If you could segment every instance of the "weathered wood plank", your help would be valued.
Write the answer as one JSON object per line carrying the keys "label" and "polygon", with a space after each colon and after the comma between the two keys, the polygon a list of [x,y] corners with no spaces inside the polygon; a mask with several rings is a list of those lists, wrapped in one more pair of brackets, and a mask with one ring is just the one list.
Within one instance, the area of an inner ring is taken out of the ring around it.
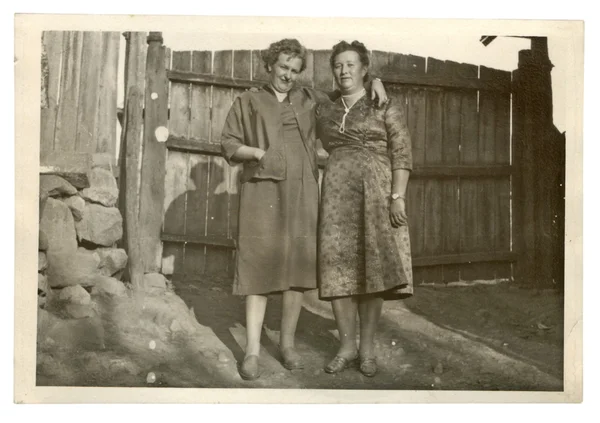
{"label": "weathered wood plank", "polygon": [[[505,262],[513,262],[517,260],[517,254],[509,251],[502,252],[479,252],[471,253],[453,254],[434,256],[413,257],[413,265],[418,267],[433,266],[456,264],[488,263]],[[493,268],[494,264],[491,265]]]}
{"label": "weathered wood plank", "polygon": [[144,133],[144,152],[142,160],[140,200],[140,213],[142,252],[145,272],[158,272],[161,267],[161,249],[162,245],[160,239],[162,224],[164,197],[164,186],[166,146],[156,138],[156,129],[160,127],[166,127],[168,123],[168,83],[165,66],[165,48],[162,44],[162,34],[151,32],[148,37],[148,52],[146,78]]}
{"label": "weathered wood plank", "polygon": [[186,220],[186,207],[187,183],[189,176],[189,170],[188,166],[189,158],[189,154],[170,150],[167,154],[165,179],[164,206],[164,215],[163,230],[169,233],[181,235],[185,234]]}
{"label": "weathered wood plank", "polygon": [[144,105],[143,101],[144,95],[139,86],[132,84],[129,89],[126,102],[127,107],[124,143],[126,148],[122,153],[124,157],[123,164],[124,169],[121,188],[124,192],[121,209],[124,220],[124,244],[127,248],[128,258],[128,269],[130,280],[133,286],[137,288],[141,286],[144,269],[144,263],[141,240],[142,232],[140,217],[140,188],[141,180],[140,167],[142,159],[140,155],[141,150],[143,118],[142,113]]}
{"label": "weathered wood plank", "polygon": [[[261,50],[253,50],[252,53],[252,81],[256,81],[259,83],[255,86],[262,86],[270,78],[264,66],[264,63],[261,56]],[[237,87],[240,88],[247,88],[245,87]]]}
{"label": "weathered wood plank", "polygon": [[[170,89],[170,105],[169,128],[169,135],[177,137],[188,137],[190,130],[190,84],[186,83],[172,82]],[[180,71],[191,71],[192,65],[192,57],[190,51],[177,51],[172,53],[172,69]]]}
{"label": "weathered wood plank", "polygon": [[313,50],[313,75],[314,88],[328,92],[330,92],[334,87],[334,82],[330,65],[330,58],[331,50]]}
{"label": "weathered wood plank", "polygon": [[[444,111],[443,126],[443,163],[452,166],[460,166],[461,92],[447,89],[444,93],[443,107]],[[443,252],[450,254],[460,253],[460,216],[459,193],[459,179],[457,178],[447,179],[442,182],[443,196],[443,214],[442,218],[443,236]],[[448,283],[460,280],[460,267],[455,265],[445,265],[444,270],[444,282]],[[454,75],[459,72],[460,64],[454,62],[446,61],[444,71],[445,75]],[[485,170],[490,170],[486,166]]]}
{"label": "weathered wood plank", "polygon": [[[472,253],[477,251],[477,228],[479,224],[480,214],[477,208],[478,187],[476,178],[465,178],[460,179],[460,243],[460,254]],[[477,107],[477,92],[463,92],[461,103],[461,139],[460,162],[466,165],[474,165],[478,163],[478,148],[479,128],[478,123],[479,119]],[[477,279],[477,273],[472,272],[472,267],[461,267],[460,280],[472,280]],[[470,65],[461,65],[460,70],[463,74],[478,77],[478,67]]]}
{"label": "weathered wood plank", "polygon": [[48,62],[48,85],[47,90],[49,103],[57,106],[58,97],[59,95],[61,67],[63,48],[63,36],[68,33],[64,31],[44,31],[43,36],[43,42],[45,46],[47,60]]}
{"label": "weathered wood plank", "polygon": [[[229,232],[229,202],[227,172],[225,168],[229,165],[220,157],[214,156],[209,158],[208,200],[206,234],[210,236],[218,236],[227,237]],[[212,96],[211,142],[216,144],[220,143],[222,129],[233,100],[232,90],[228,88],[213,87]],[[205,272],[227,274],[230,265],[231,255],[228,251],[218,247],[207,247]],[[213,68],[213,74],[221,76],[233,76],[233,56],[232,51],[219,51],[214,53]]]}
{"label": "weathered wood plank", "polygon": [[42,159],[46,156],[54,151],[54,141],[58,107],[54,103],[50,102],[47,108],[41,108],[40,133],[40,158]]}
{"label": "weathered wood plank", "polygon": [[59,100],[55,133],[55,140],[54,149],[61,151],[75,151],[77,124],[77,114],[79,95],[81,67],[81,61],[83,45],[83,32],[71,31],[64,34],[61,77]]}
{"label": "weathered wood plank", "polygon": [[118,62],[120,38],[119,32],[103,32],[102,67],[100,77],[100,90],[95,133],[96,139],[95,152],[100,153],[109,153],[116,161],[116,135],[117,113],[117,94],[118,72]]}
{"label": "weathered wood plank", "polygon": [[[479,181],[478,199],[477,203],[480,216],[477,227],[478,239],[478,251],[494,251],[498,217],[498,201],[495,189],[496,181],[486,178]],[[478,162],[482,164],[492,164],[496,162],[496,142],[495,138],[497,113],[496,106],[496,93],[483,91],[479,94],[479,129]],[[495,270],[493,266],[481,267],[479,278],[487,280],[495,279]],[[485,80],[495,80],[496,71],[482,66],[480,70],[480,79]]]}
{"label": "weathered wood plank", "polygon": [[230,238],[221,236],[199,235],[181,235],[164,232],[161,235],[161,239],[166,242],[183,243],[189,244],[206,245],[214,246],[231,248],[235,248],[235,241]]}
{"label": "weathered wood plank", "polygon": [[98,113],[98,106],[100,94],[100,73],[102,68],[105,63],[102,60],[102,53],[103,41],[101,32],[83,32],[83,45],[80,86],[79,91],[79,102],[77,122],[78,122],[76,143],[75,150],[95,153],[95,142],[94,137],[96,133],[96,124]]}
{"label": "weathered wood plank", "polygon": [[300,85],[309,87],[313,87],[314,85],[313,81],[314,77],[314,55],[312,50],[308,50],[306,57],[306,67],[304,71],[300,74],[297,81],[297,85]]}
{"label": "weathered wood plank", "polygon": [[[428,179],[424,181],[425,188],[424,243],[424,253],[428,255],[438,255],[443,253],[443,199],[442,182],[437,179]],[[426,94],[426,128],[425,151],[425,165],[440,165],[443,161],[443,93],[436,89],[427,89]],[[434,282],[439,283],[443,281],[443,267],[438,266],[425,270],[424,279],[425,283]],[[428,58],[427,75],[445,74],[445,63],[436,59]]]}
{"label": "weathered wood plank", "polygon": [[[187,196],[186,200],[187,204],[186,215],[186,238],[193,238],[201,236],[206,236],[206,221],[208,202],[208,191],[209,161],[208,157],[197,154],[190,154],[189,159],[189,177],[187,187]],[[185,272],[203,274],[205,267],[205,249],[204,245],[197,246],[191,245],[186,245],[185,256]]]}

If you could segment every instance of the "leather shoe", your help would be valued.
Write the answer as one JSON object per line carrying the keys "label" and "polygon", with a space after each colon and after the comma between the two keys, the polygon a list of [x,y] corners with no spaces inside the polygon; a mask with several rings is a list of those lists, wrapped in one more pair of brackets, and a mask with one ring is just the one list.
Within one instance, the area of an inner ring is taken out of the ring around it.
{"label": "leather shoe", "polygon": [[296,352],[294,348],[290,347],[281,349],[281,353],[283,361],[283,365],[286,369],[290,370],[303,369],[304,367],[301,356]]}
{"label": "leather shoe", "polygon": [[333,374],[341,372],[355,363],[357,357],[352,358],[348,359],[338,355],[329,363],[325,366],[324,371],[327,373]]}
{"label": "leather shoe", "polygon": [[259,367],[258,356],[254,355],[246,356],[239,368],[239,373],[243,380],[253,380],[257,379],[260,375],[259,371]]}
{"label": "leather shoe", "polygon": [[373,356],[372,358],[365,358],[361,359],[360,364],[360,370],[362,374],[368,377],[374,377],[377,372],[378,368],[377,367],[376,360]]}

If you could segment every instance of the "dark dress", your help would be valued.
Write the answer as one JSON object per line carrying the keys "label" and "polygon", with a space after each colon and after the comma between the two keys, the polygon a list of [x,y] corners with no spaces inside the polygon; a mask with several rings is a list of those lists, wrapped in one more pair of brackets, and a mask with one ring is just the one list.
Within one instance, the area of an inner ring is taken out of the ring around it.
{"label": "dark dress", "polygon": [[[286,163],[286,172],[284,180],[260,179],[247,181],[241,185],[239,230],[236,259],[236,267],[233,290],[235,295],[259,295],[288,290],[292,288],[301,289],[315,289],[317,276],[316,265],[316,243],[319,188],[299,128],[294,110],[287,99],[277,105],[283,127],[283,156]],[[275,95],[272,101],[277,102]]]}
{"label": "dark dress", "polygon": [[345,121],[345,133],[339,132],[345,108],[339,99],[333,103],[320,105],[317,110],[317,135],[330,155],[323,176],[319,224],[318,251],[319,294],[322,299],[329,300],[339,297],[377,293],[387,299],[411,297],[413,290],[411,254],[408,226],[393,228],[389,216],[392,170],[399,169],[412,170],[412,159],[410,138],[403,109],[391,102],[378,110],[367,96],[363,96],[351,109]]}

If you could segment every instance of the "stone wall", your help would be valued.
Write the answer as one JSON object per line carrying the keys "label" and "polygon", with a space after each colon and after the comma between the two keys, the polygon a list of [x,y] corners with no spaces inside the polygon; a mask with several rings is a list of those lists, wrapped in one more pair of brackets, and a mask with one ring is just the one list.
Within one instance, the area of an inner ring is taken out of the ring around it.
{"label": "stone wall", "polygon": [[128,258],[125,250],[116,247],[123,234],[123,219],[117,207],[118,191],[116,180],[111,172],[101,167],[95,167],[83,175],[40,175],[40,214],[38,268],[38,303],[40,307],[57,311],[65,317],[74,318],[82,318],[91,316],[93,312],[92,295],[103,293],[114,295],[122,295],[128,290],[122,281]]}

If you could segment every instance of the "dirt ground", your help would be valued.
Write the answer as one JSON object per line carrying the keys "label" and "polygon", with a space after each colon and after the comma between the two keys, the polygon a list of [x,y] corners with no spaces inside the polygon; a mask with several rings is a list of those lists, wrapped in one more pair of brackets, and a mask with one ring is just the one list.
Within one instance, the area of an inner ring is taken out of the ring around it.
{"label": "dirt ground", "polygon": [[200,281],[174,282],[174,292],[146,296],[134,295],[102,304],[97,318],[63,321],[42,311],[38,345],[37,385],[61,386],[235,387],[262,388],[469,390],[527,390],[562,391],[563,298],[558,292],[521,289],[508,284],[449,287],[419,286],[411,299],[386,303],[378,334],[378,360],[380,371],[375,378],[366,378],[355,368],[337,375],[324,374],[323,367],[335,354],[338,344],[336,328],[329,303],[319,301],[314,291],[307,295],[297,330],[297,348],[306,359],[306,369],[290,372],[281,366],[277,347],[281,302],[279,295],[271,297],[267,309],[261,355],[262,378],[251,382],[242,381],[237,372],[237,362],[242,361],[245,332],[243,299],[230,294],[230,281],[217,278],[208,278]]}

